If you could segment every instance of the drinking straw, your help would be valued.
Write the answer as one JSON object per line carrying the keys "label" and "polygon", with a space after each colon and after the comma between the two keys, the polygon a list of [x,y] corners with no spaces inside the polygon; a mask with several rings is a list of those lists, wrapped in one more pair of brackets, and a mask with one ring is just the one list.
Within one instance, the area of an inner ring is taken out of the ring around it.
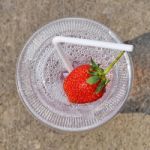
{"label": "drinking straw", "polygon": [[61,47],[61,43],[68,43],[77,45],[88,46],[104,48],[115,50],[117,50],[131,52],[133,51],[133,45],[118,43],[107,42],[103,41],[93,40],[77,38],[71,37],[57,36],[53,38],[52,42],[54,45],[58,53],[58,54],[62,61],[64,65],[68,72],[71,72],[73,69],[72,64],[69,59],[64,53]]}

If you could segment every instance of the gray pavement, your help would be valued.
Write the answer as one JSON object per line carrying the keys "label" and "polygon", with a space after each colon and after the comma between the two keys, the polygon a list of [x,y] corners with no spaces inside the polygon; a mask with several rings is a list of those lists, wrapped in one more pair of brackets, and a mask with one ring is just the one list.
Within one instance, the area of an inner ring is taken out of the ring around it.
{"label": "gray pavement", "polygon": [[[150,148],[150,1],[148,0],[0,0],[0,82],[0,150],[149,150]],[[89,18],[103,23],[119,35],[123,40],[135,45],[135,49],[132,55],[135,73],[132,91],[127,102],[124,111],[103,126],[89,132],[81,133],[59,133],[48,128],[33,118],[26,110],[19,98],[16,89],[15,80],[16,62],[20,52],[27,40],[37,29],[53,20],[64,17],[73,17],[73,16]]]}

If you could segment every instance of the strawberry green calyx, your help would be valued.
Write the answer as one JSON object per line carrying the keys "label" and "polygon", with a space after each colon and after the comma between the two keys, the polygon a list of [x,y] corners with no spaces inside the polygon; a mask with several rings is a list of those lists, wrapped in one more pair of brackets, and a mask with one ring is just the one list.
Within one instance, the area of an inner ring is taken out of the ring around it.
{"label": "strawberry green calyx", "polygon": [[123,52],[120,52],[116,59],[104,70],[104,69],[100,67],[100,65],[95,63],[91,57],[91,66],[88,73],[91,75],[86,81],[87,83],[91,85],[94,84],[98,83],[99,81],[99,83],[95,92],[96,92],[97,95],[110,81],[110,80],[106,78],[106,76],[110,71],[113,67],[123,55],[125,52],[126,51],[121,51]]}

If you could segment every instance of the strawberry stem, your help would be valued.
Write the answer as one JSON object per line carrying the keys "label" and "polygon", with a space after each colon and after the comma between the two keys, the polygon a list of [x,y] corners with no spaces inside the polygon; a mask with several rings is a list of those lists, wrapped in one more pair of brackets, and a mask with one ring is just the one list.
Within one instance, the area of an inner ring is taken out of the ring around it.
{"label": "strawberry stem", "polygon": [[106,76],[113,67],[123,55],[126,52],[124,51],[120,52],[119,54],[113,62],[104,70],[103,68],[99,67],[99,65],[95,63],[92,59],[91,57],[91,65],[92,63],[90,70],[87,72],[91,75],[86,81],[87,83],[91,85],[94,84],[98,83],[100,80],[100,82],[97,87],[95,93],[97,94],[108,84],[110,80],[106,78]]}
{"label": "strawberry stem", "polygon": [[109,72],[118,61],[123,55],[125,52],[126,51],[121,51],[123,52],[120,52],[116,59],[104,70],[104,74],[107,75]]}

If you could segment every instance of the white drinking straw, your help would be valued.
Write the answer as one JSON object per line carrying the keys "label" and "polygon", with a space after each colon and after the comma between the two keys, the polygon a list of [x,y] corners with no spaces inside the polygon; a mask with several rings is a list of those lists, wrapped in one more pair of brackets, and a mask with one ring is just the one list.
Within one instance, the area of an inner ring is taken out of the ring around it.
{"label": "white drinking straw", "polygon": [[69,37],[57,36],[53,38],[52,42],[54,45],[57,51],[59,56],[62,60],[66,69],[67,69],[69,73],[70,72],[73,70],[72,64],[69,60],[67,56],[66,56],[61,48],[60,44],[63,43],[67,43],[79,45],[88,46],[104,48],[108,48],[108,49],[124,51],[131,52],[133,51],[133,45],[118,43],[107,42],[94,40],[85,39]]}

